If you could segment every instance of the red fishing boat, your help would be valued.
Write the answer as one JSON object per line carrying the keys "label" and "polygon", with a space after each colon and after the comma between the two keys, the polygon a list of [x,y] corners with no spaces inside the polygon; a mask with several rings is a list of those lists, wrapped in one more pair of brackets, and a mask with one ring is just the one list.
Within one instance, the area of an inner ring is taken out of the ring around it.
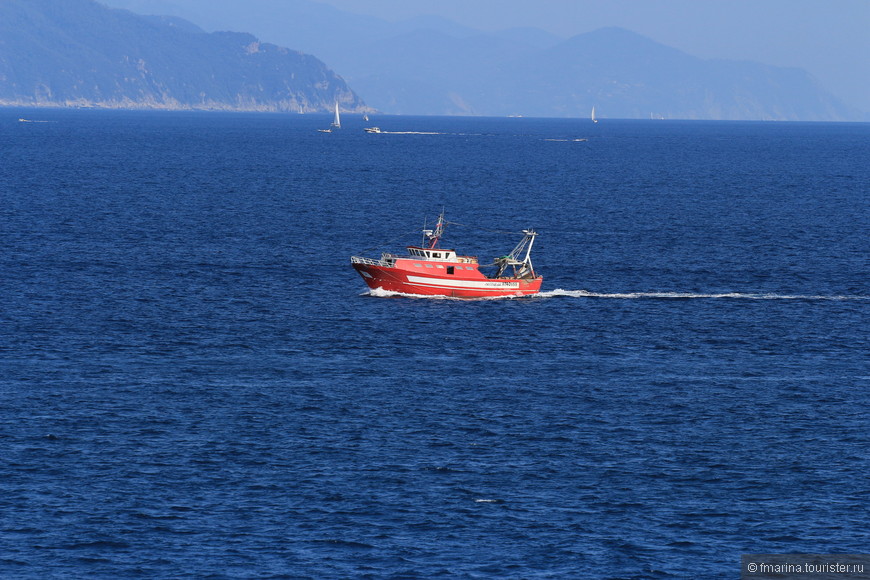
{"label": "red fishing boat", "polygon": [[439,243],[447,223],[441,213],[434,230],[423,229],[423,241],[420,246],[407,246],[407,255],[383,253],[379,260],[356,256],[351,257],[351,263],[370,288],[407,294],[442,296],[465,298],[522,296],[539,293],[543,278],[535,273],[530,256],[536,234],[535,230],[523,230],[523,238],[510,254],[496,259],[492,265],[494,272],[488,276],[481,272],[477,257],[457,255],[456,250],[440,248]]}

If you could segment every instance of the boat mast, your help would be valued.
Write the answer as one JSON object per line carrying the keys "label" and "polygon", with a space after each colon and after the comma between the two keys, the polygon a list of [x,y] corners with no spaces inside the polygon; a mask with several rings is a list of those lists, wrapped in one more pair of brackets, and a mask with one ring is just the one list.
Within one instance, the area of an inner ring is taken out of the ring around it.
{"label": "boat mast", "polygon": [[438,242],[443,233],[445,225],[444,218],[444,212],[442,211],[438,218],[434,231],[429,229],[423,229],[423,235],[424,237],[422,245],[431,249],[436,248]]}

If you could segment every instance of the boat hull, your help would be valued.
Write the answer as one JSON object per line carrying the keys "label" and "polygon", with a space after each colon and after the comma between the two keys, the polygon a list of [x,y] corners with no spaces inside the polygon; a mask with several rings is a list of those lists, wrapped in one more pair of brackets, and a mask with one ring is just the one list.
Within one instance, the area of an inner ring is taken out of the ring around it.
{"label": "boat hull", "polygon": [[473,277],[459,275],[449,276],[428,275],[399,268],[361,263],[353,263],[352,265],[371,289],[380,289],[391,292],[421,295],[442,296],[463,298],[498,297],[525,296],[539,293],[542,282],[542,277],[524,279],[506,278],[486,278],[479,275]]}

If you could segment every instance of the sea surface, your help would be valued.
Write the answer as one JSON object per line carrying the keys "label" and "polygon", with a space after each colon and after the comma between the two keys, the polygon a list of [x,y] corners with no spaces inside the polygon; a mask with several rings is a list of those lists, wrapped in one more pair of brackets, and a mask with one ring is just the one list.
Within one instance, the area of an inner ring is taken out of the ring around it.
{"label": "sea surface", "polygon": [[[345,116],[343,129],[322,134],[330,116],[0,109],[0,578],[738,578],[743,553],[867,553],[870,534],[870,125],[550,119]],[[510,251],[530,226],[539,232],[532,258],[545,283],[539,297],[495,300],[428,299],[369,292],[348,258],[402,250],[443,208],[449,221],[443,244],[487,262]]]}

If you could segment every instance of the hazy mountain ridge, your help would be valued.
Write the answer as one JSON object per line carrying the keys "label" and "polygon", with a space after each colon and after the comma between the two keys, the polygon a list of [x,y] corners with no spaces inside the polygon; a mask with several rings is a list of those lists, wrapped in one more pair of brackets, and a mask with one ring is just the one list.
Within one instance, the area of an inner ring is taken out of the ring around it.
{"label": "hazy mountain ridge", "polygon": [[[622,29],[610,28],[583,34],[542,49],[489,34],[455,39],[443,34],[416,34],[416,45],[408,34],[374,42],[367,51],[355,50],[352,62],[340,65],[354,72],[347,77],[376,109],[390,103],[389,113],[420,113],[416,103],[434,100],[435,94],[422,94],[408,89],[408,81],[429,82],[430,90],[441,91],[442,114],[557,116],[586,116],[595,105],[601,117],[638,118],[818,120],[831,121],[860,117],[819,87],[805,71],[748,62],[700,59]],[[381,63],[385,72],[375,71],[370,63]]]}
{"label": "hazy mountain ridge", "polygon": [[510,67],[521,83],[515,83],[516,98],[514,107],[520,112],[544,105],[564,115],[585,115],[596,105],[600,116],[632,118],[739,119],[812,120],[841,120],[851,115],[850,111],[818,87],[805,71],[746,62],[700,59],[623,29],[607,28],[574,37],[552,47],[535,53]]}
{"label": "hazy mountain ridge", "polygon": [[604,28],[566,39],[532,28],[485,33],[436,16],[392,23],[370,16],[357,15],[311,0],[183,0],[103,0],[108,3],[150,13],[170,13],[187,18],[210,30],[232,28],[249,30],[266,39],[317,55],[342,75],[371,106],[389,114],[448,114],[554,116],[587,116],[594,105],[602,118],[766,119],[819,121],[864,120],[862,114],[843,105],[803,71],[743,61],[704,60],[620,28]]}
{"label": "hazy mountain ridge", "polygon": [[[170,17],[143,16],[103,7],[90,0],[3,0],[0,4],[0,104],[36,104],[281,111],[325,111],[337,100],[345,111],[361,111],[368,107],[392,114],[587,116],[593,105],[601,118],[761,119],[819,121],[864,120],[862,113],[847,107],[818,85],[805,71],[750,62],[701,59],[620,28],[604,28],[564,40],[531,27],[486,34],[442,18],[422,18],[396,23],[350,13],[310,0],[183,0],[102,0],[113,5]],[[245,33],[204,33],[206,29],[251,31],[271,45]]]}
{"label": "hazy mountain ridge", "polygon": [[233,110],[312,112],[330,110],[336,100],[346,110],[366,110],[365,104],[340,77],[314,56],[266,43],[247,33],[205,33],[192,23],[173,17],[140,16],[124,10],[107,8],[91,0],[5,0],[0,3],[0,104],[4,105]]}

